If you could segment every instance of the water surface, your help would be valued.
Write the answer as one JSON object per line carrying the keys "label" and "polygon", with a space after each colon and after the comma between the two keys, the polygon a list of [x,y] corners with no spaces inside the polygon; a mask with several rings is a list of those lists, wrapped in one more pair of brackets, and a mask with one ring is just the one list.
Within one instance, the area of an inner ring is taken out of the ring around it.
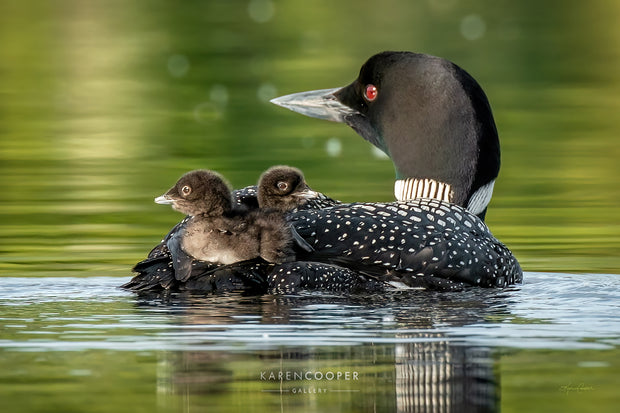
{"label": "water surface", "polygon": [[133,411],[137,410],[188,411],[207,408],[230,412],[251,404],[255,411],[301,408],[307,411],[369,411],[380,405],[382,410],[502,411],[577,411],[597,401],[598,411],[612,411],[618,404],[620,280],[608,275],[586,275],[527,273],[526,284],[504,290],[474,289],[461,293],[396,292],[380,297],[374,295],[349,297],[312,294],[293,296],[267,296],[162,294],[141,296],[118,289],[118,277],[59,277],[5,278],[0,296],[1,331],[0,348],[0,393],[10,411],[37,411],[43,406],[56,406],[58,412],[84,408],[84,397],[104,411]]}

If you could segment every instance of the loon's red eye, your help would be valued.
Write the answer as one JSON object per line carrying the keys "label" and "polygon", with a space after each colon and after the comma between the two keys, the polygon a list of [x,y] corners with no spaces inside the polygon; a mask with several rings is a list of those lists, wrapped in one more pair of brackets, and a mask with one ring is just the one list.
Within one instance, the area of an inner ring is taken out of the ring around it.
{"label": "loon's red eye", "polygon": [[374,101],[377,97],[378,95],[378,91],[377,87],[371,84],[370,84],[366,86],[364,94],[365,99],[370,102]]}

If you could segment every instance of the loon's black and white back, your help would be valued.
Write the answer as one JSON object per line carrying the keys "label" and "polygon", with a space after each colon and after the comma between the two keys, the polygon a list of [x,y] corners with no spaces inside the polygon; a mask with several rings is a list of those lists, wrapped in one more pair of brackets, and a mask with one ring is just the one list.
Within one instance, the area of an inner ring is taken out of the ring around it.
{"label": "loon's black and white back", "polygon": [[412,287],[425,287],[460,288],[466,285],[489,287],[502,287],[522,281],[522,272],[518,262],[508,248],[494,237],[483,221],[463,208],[453,204],[433,199],[386,203],[363,203],[345,204],[324,209],[289,214],[288,219],[299,233],[315,250],[297,257],[309,261],[324,261],[378,276],[396,285],[400,282],[404,285]]}

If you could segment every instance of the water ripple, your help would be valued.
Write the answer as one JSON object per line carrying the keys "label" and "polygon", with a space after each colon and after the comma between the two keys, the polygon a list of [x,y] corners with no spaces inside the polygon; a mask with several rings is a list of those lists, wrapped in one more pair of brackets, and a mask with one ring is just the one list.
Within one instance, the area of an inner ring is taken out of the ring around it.
{"label": "water ripple", "polygon": [[620,324],[617,316],[620,304],[620,278],[615,275],[588,275],[529,273],[523,285],[505,290],[474,289],[459,293],[438,293],[422,292],[350,297],[316,294],[281,296],[246,297],[236,294],[209,296],[178,294],[139,296],[116,288],[124,281],[116,277],[60,278],[4,278],[0,294],[1,348],[25,351],[47,350],[66,351],[92,349],[131,350],[249,350],[304,346],[347,346],[371,343],[410,343],[439,341],[508,348],[599,349],[616,347],[620,341]]}

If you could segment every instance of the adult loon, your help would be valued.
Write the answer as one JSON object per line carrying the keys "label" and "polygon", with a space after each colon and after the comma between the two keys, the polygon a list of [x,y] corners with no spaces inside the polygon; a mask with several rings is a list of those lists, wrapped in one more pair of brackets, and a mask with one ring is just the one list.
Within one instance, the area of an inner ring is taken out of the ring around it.
{"label": "adult loon", "polygon": [[[279,291],[305,287],[298,274],[310,274],[309,288],[337,289],[349,283],[380,290],[386,283],[417,287],[453,289],[468,285],[501,286],[522,281],[522,272],[517,261],[508,249],[495,239],[483,222],[500,164],[499,142],[491,110],[484,92],[473,78],[457,66],[441,58],[408,52],[384,52],[372,57],[362,66],[358,78],[347,87],[300,93],[277,98],[272,102],[307,115],[345,123],[392,158],[396,171],[395,195],[401,202],[386,204],[346,204],[333,206],[323,210],[305,210],[289,213],[288,218],[314,250],[298,257],[311,262],[285,263],[281,266],[257,267],[259,272],[269,280],[267,287]],[[333,270],[342,271],[341,283],[317,283],[321,278],[330,279]],[[194,279],[205,279],[199,274],[184,285],[190,289]],[[353,270],[363,279],[350,278]]]}
{"label": "adult loon", "polygon": [[297,93],[272,99],[273,103],[305,115],[347,124],[365,139],[388,155],[393,161],[396,173],[395,195],[398,201],[420,198],[434,198],[459,205],[483,219],[492,195],[494,183],[500,168],[500,149],[498,135],[491,109],[486,96],[479,84],[465,71],[453,63],[439,57],[409,52],[388,52],[373,55],[361,68],[357,79],[345,87]]}

